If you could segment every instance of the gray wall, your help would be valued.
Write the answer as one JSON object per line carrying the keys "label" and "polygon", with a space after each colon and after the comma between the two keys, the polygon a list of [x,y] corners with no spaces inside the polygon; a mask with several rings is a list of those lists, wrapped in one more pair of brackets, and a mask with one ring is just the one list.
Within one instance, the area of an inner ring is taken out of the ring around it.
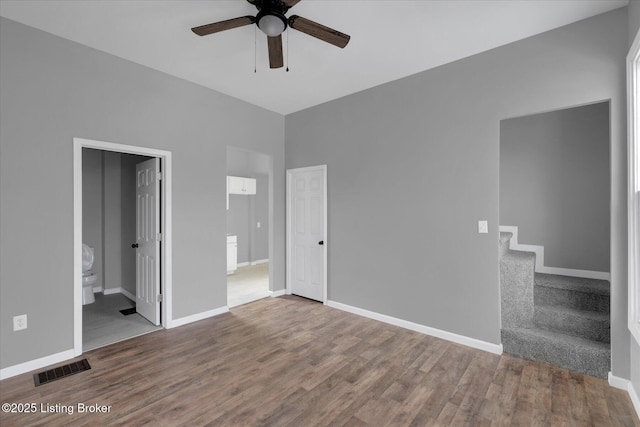
{"label": "gray wall", "polygon": [[640,27],[640,0],[630,0],[628,7],[629,25],[628,29],[629,39],[629,44],[630,46],[637,34]]}
{"label": "gray wall", "polygon": [[[250,210],[249,227],[251,238],[251,252],[249,258],[250,261],[261,261],[269,258],[268,249],[269,224],[268,199],[268,195],[269,179],[268,175],[260,174],[256,174],[255,177],[257,180],[257,188],[256,195],[250,196]],[[260,223],[260,228],[256,227],[258,222]]]}
{"label": "gray wall", "polygon": [[[229,209],[227,213],[227,233],[238,235],[238,263],[250,262],[269,259],[269,237],[273,238],[269,225],[269,207],[272,202],[269,193],[271,186],[269,176],[273,177],[273,169],[271,156],[245,149],[229,146],[226,153],[228,175],[256,178],[257,182],[257,194],[248,196],[236,195],[229,195]],[[257,229],[256,222],[261,222],[261,228]]]}
{"label": "gray wall", "polygon": [[606,102],[504,120],[500,122],[500,225],[518,226],[519,243],[544,246],[545,265],[551,267],[608,272],[610,268],[610,233],[609,104]]}
{"label": "gray wall", "polygon": [[82,226],[83,238],[83,242],[94,249],[94,264],[92,269],[96,275],[97,281],[95,287],[102,287],[104,282],[103,265],[103,217],[103,152],[98,150],[85,149],[82,153],[83,167],[82,173],[83,187],[83,204],[82,208],[83,222]]}
{"label": "gray wall", "polygon": [[[612,342],[613,374],[629,378],[629,335],[626,325],[626,171],[624,58],[627,50],[627,14],[623,8],[287,116],[286,121],[286,168],[328,164],[328,299],[494,343],[500,343],[498,251],[499,129],[503,119],[611,99],[612,291]],[[489,234],[477,234],[477,220],[489,220]]]}
{"label": "gray wall", "polygon": [[[255,195],[241,195],[233,194],[229,195],[229,209],[227,213],[227,234],[232,234],[237,236],[238,263],[253,262],[268,259],[268,234],[269,230],[268,211],[268,187],[269,179],[268,175],[246,171],[232,176],[242,176],[256,179],[257,190]],[[257,227],[257,222],[260,222],[260,228]]]}
{"label": "gray wall", "polygon": [[[273,183],[274,230],[271,286],[275,289],[284,289],[284,120],[282,116],[201,87],[3,18],[0,22],[0,217],[0,362],[2,368],[73,349],[73,172],[72,139],[78,137],[167,150],[173,154],[173,318],[177,319],[226,306],[226,209],[225,204],[226,144],[245,148],[271,156],[275,179]],[[30,317],[27,331],[12,332],[12,316],[25,313]],[[37,268],[32,268],[30,255],[34,241],[45,257],[40,257]]]}
{"label": "gray wall", "polygon": [[122,273],[122,238],[121,234],[122,226],[122,219],[121,212],[122,208],[121,193],[122,172],[121,167],[121,157],[120,153],[110,152],[103,152],[103,222],[103,246],[104,289],[105,291],[121,288],[123,280]]}
{"label": "gray wall", "polygon": [[249,212],[249,200],[252,196],[231,194],[229,197],[229,210],[227,210],[227,234],[237,235],[237,259],[238,263],[249,262],[250,243]]}
{"label": "gray wall", "polygon": [[[631,354],[631,381],[637,395],[640,396],[640,346],[633,337],[630,338]],[[640,28],[640,0],[631,0],[629,4],[629,46],[632,44]]]}

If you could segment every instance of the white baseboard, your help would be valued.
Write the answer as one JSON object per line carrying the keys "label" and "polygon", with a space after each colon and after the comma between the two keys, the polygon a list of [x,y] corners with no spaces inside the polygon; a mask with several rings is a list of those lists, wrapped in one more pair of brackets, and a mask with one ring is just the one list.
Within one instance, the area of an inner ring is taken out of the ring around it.
{"label": "white baseboard", "polygon": [[277,297],[285,295],[285,290],[283,289],[279,290],[271,291],[270,289],[269,293],[271,297]]}
{"label": "white baseboard", "polygon": [[123,288],[120,288],[120,293],[125,296],[131,300],[135,302],[137,298],[136,299],[136,295],[135,295]]}
{"label": "white baseboard", "polygon": [[619,377],[613,375],[611,371],[608,374],[608,382],[610,386],[623,390],[628,391],[629,386],[630,382],[629,380]]}
{"label": "white baseboard", "polygon": [[181,326],[201,320],[205,319],[221,314],[225,313],[229,311],[229,306],[224,306],[213,310],[192,315],[177,319],[171,320],[168,323],[167,329]]}
{"label": "white baseboard", "polygon": [[103,288],[100,286],[98,287],[94,287],[93,290],[94,293],[99,293],[103,292]]}
{"label": "white baseboard", "polygon": [[627,391],[629,395],[633,405],[638,417],[640,417],[640,400],[638,392],[635,389],[632,382],[626,379],[619,377],[614,376],[610,371],[608,374],[608,383],[613,387],[623,390]]}
{"label": "white baseboard", "polygon": [[105,289],[103,293],[105,295],[111,295],[120,293],[121,294],[125,296],[131,300],[135,302],[136,300],[136,295],[133,294],[125,289],[121,287],[117,287],[119,288],[113,288]]}
{"label": "white baseboard", "polygon": [[75,354],[73,349],[65,351],[40,358],[5,368],[0,369],[0,380],[2,380],[51,365],[65,361],[74,358]]}
{"label": "white baseboard", "polygon": [[640,419],[640,395],[637,390],[633,387],[633,383],[629,382],[628,391],[631,400],[635,409],[636,413]]}
{"label": "white baseboard", "polygon": [[407,321],[356,307],[351,306],[341,303],[335,301],[327,300],[326,305],[338,309],[397,326],[414,331],[478,349],[495,354],[503,354],[503,344],[495,344],[468,337]]}
{"label": "white baseboard", "polygon": [[250,261],[239,263],[237,263],[237,267],[240,267],[251,266],[269,262],[269,259],[260,259],[262,260]]}
{"label": "white baseboard", "polygon": [[509,249],[520,251],[533,252],[536,254],[535,267],[535,272],[568,276],[575,277],[597,279],[610,281],[610,272],[605,272],[562,268],[545,266],[544,261],[544,246],[520,244],[518,240],[518,226],[501,226],[499,228],[499,232],[509,232],[514,234],[509,243]]}

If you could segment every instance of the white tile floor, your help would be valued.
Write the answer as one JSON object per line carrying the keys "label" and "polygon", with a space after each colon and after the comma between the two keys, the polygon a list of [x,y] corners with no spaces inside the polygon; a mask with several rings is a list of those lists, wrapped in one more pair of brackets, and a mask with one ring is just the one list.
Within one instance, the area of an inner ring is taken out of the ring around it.
{"label": "white tile floor", "polygon": [[239,267],[234,274],[227,276],[228,299],[228,307],[234,307],[240,305],[270,296],[269,289],[269,263],[262,263],[252,266]]}
{"label": "white tile floor", "polygon": [[[83,306],[83,352],[157,330],[163,327],[155,326],[137,313],[126,316],[121,314],[119,310],[134,307],[135,303],[121,294],[104,295],[96,292],[94,303]],[[234,307],[270,296],[269,290],[268,263],[263,263],[253,266],[239,267],[235,274],[227,276],[228,294],[228,307]]]}
{"label": "white tile floor", "polygon": [[155,326],[140,315],[136,313],[126,316],[120,313],[119,310],[134,307],[135,303],[121,294],[104,295],[100,293],[95,293],[95,303],[83,305],[83,352],[157,330],[163,327]]}

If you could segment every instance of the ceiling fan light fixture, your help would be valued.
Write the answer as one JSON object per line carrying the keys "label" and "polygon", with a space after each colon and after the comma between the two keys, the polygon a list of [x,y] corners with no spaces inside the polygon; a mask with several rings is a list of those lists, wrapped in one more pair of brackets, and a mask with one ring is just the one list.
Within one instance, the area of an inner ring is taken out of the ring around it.
{"label": "ceiling fan light fixture", "polygon": [[280,35],[285,30],[287,25],[287,21],[285,17],[281,14],[277,12],[273,11],[266,11],[266,12],[258,14],[257,19],[257,24],[261,31],[265,33],[268,37],[274,37]]}

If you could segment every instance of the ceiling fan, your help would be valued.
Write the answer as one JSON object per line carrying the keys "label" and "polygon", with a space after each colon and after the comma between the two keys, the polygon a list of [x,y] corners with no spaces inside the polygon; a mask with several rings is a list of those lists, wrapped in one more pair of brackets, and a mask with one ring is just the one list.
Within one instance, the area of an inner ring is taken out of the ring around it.
{"label": "ceiling fan", "polygon": [[191,29],[196,35],[203,36],[243,26],[254,24],[267,35],[270,68],[278,68],[283,67],[282,39],[281,34],[289,27],[310,35],[338,47],[343,48],[348,44],[351,36],[296,15],[292,15],[288,19],[285,15],[289,9],[302,0],[246,0],[257,8],[258,12],[256,16],[245,16],[222,21],[200,26]]}

